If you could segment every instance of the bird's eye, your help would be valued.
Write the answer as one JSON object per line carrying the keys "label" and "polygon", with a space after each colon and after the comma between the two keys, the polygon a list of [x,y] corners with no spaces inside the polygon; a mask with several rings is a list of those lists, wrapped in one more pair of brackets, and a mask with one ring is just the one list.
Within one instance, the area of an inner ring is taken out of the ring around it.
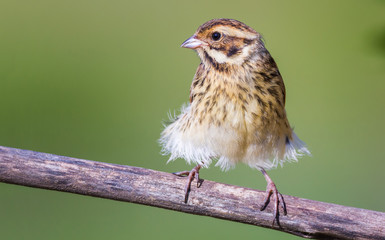
{"label": "bird's eye", "polygon": [[212,39],[215,41],[217,41],[221,38],[221,34],[218,32],[214,32],[212,35]]}

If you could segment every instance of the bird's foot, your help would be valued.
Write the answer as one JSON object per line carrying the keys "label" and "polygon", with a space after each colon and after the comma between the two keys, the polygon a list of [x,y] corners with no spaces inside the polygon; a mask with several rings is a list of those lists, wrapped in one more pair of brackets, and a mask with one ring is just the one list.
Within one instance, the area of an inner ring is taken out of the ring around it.
{"label": "bird's foot", "polygon": [[274,216],[272,224],[273,226],[275,221],[279,227],[280,226],[279,219],[279,206],[280,204],[283,209],[283,214],[287,216],[287,211],[285,202],[283,197],[281,193],[279,193],[274,183],[268,175],[264,169],[261,170],[261,171],[265,177],[266,181],[267,181],[266,194],[264,201],[264,203],[260,210],[262,211],[266,209],[266,208],[270,202],[271,197],[273,196],[274,204]]}
{"label": "bird's foot", "polygon": [[184,171],[172,173],[175,175],[180,176],[188,176],[187,182],[185,186],[185,198],[184,202],[187,203],[189,194],[191,188],[191,184],[195,177],[197,180],[197,187],[199,188],[201,184],[202,181],[201,180],[199,177],[199,171],[201,167],[200,165],[196,165],[191,171]]}

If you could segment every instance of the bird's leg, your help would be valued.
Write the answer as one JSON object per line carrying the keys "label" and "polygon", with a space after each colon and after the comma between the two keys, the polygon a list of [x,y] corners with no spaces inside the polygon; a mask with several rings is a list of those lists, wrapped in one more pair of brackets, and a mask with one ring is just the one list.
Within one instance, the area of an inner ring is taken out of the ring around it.
{"label": "bird's leg", "polygon": [[287,215],[286,205],[283,197],[281,193],[279,193],[274,183],[263,168],[260,169],[260,170],[264,176],[267,182],[266,193],[265,200],[264,198],[264,203],[260,210],[262,211],[267,207],[270,202],[270,199],[273,194],[274,204],[274,213],[273,226],[275,220],[279,226],[279,205],[280,203],[282,207],[284,212],[284,215]]}
{"label": "bird's leg", "polygon": [[198,164],[198,165],[194,167],[191,171],[184,171],[172,173],[175,175],[180,176],[188,176],[187,182],[185,186],[185,198],[184,202],[187,203],[188,198],[191,186],[191,184],[195,177],[197,180],[197,187],[200,187],[201,180],[199,178],[199,171],[201,167],[202,166]]}

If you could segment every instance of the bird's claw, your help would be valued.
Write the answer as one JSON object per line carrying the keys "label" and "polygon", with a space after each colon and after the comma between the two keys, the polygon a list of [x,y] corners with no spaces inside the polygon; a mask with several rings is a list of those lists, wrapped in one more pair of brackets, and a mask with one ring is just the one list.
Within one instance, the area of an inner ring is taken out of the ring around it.
{"label": "bird's claw", "polygon": [[273,226],[275,221],[279,227],[280,226],[279,219],[279,206],[280,204],[283,209],[283,214],[286,215],[287,215],[287,211],[285,202],[283,197],[281,193],[279,193],[274,183],[271,181],[272,182],[268,182],[268,184],[266,188],[266,195],[264,201],[264,203],[260,210],[262,211],[266,209],[266,208],[270,202],[271,197],[273,196],[274,204],[274,216],[272,224]]}
{"label": "bird's claw", "polygon": [[172,174],[183,177],[186,176],[188,177],[187,182],[185,186],[185,197],[184,202],[187,203],[192,181],[196,178],[197,180],[197,186],[198,188],[201,186],[202,182],[200,178],[199,177],[199,171],[201,167],[200,165],[196,165],[191,171],[186,171],[176,172]]}

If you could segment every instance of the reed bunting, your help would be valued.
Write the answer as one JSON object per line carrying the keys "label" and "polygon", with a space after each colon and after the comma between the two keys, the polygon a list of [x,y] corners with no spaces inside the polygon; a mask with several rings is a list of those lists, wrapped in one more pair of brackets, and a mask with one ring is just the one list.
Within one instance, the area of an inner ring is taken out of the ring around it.
{"label": "reed bunting", "polygon": [[172,119],[172,123],[165,128],[161,135],[160,142],[163,148],[163,153],[171,155],[170,160],[184,158],[187,163],[198,164],[192,170],[175,173],[180,176],[188,176],[185,188],[185,200],[186,204],[192,181],[196,178],[199,184],[199,170],[203,167],[208,167],[213,160],[217,160],[216,165],[227,171],[237,163],[244,163],[261,171],[267,181],[266,196],[261,208],[263,211],[267,206],[272,196],[274,201],[274,219],[279,225],[279,204],[281,204],[285,216],[287,212],[285,202],[274,183],[265,171],[281,165],[285,162],[296,161],[302,155],[310,153],[303,142],[295,134],[289,124],[285,109],[285,88],[281,75],[275,62],[266,48],[260,34],[250,27],[239,21],[230,19],[213,19],[201,25],[195,33],[183,43],[181,47],[193,49],[197,52],[201,62],[198,67],[190,89],[190,103],[182,109],[180,115]]}

